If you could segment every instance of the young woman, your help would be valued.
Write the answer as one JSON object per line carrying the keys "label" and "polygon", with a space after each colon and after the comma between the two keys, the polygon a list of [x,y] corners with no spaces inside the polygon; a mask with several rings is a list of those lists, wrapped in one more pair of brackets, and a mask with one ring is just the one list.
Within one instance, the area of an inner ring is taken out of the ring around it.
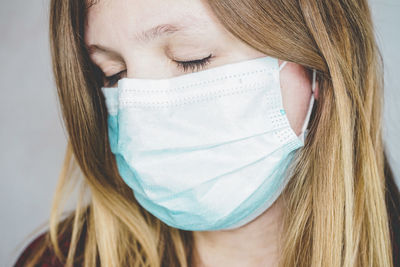
{"label": "young woman", "polygon": [[[382,119],[383,77],[381,59],[375,40],[369,7],[366,0],[319,1],[295,0],[200,1],[130,0],[97,1],[51,0],[50,35],[54,73],[69,140],[63,173],[60,178],[48,231],[35,239],[18,259],[17,266],[168,266],[399,266],[399,194],[385,156],[381,131]],[[81,194],[75,211],[62,218],[60,212],[69,184],[81,180]]]}

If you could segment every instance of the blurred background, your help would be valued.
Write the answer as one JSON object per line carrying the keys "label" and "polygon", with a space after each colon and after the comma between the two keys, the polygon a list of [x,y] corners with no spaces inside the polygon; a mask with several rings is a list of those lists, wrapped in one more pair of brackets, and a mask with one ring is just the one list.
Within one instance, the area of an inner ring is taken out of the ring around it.
{"label": "blurred background", "polygon": [[[34,236],[28,236],[31,232],[47,221],[56,184],[61,167],[66,145],[66,134],[62,124],[51,68],[48,40],[48,0],[23,1],[19,0],[8,1],[2,0],[0,4],[0,74],[1,78],[0,89],[2,94],[0,98],[0,176],[0,266],[12,266],[18,256]],[[400,185],[400,117],[400,50],[400,0],[370,0],[376,27],[376,34],[385,62],[385,78],[386,84],[384,117],[385,121],[384,132],[387,147],[398,185]]]}

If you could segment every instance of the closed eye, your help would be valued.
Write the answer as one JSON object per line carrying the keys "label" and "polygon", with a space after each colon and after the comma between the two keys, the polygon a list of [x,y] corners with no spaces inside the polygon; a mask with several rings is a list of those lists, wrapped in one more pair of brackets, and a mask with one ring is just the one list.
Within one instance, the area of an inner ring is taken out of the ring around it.
{"label": "closed eye", "polygon": [[189,61],[175,61],[177,64],[178,68],[182,69],[185,73],[186,72],[190,69],[192,71],[197,71],[202,69],[209,63],[210,63],[212,56],[212,54],[211,54],[207,57],[202,59]]}
{"label": "closed eye", "polygon": [[[186,61],[178,61],[174,60],[174,62],[178,65],[176,66],[184,72],[188,72],[189,70],[193,72],[198,71],[203,69],[210,63],[211,59],[214,56],[211,54],[205,58],[196,60]],[[123,70],[113,75],[104,77],[104,86],[107,87],[113,87],[122,77],[122,76],[126,71],[127,70]]]}
{"label": "closed eye", "polygon": [[108,76],[104,77],[104,86],[107,87],[112,87],[122,78],[122,74],[126,72],[126,70],[125,70],[118,72],[118,73],[111,76]]}

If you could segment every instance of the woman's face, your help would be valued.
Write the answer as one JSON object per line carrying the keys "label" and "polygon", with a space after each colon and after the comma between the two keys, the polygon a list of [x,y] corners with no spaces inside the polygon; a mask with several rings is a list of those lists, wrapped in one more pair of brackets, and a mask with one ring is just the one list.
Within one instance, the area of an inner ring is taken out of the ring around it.
{"label": "woman's face", "polygon": [[[244,43],[226,30],[218,21],[214,14],[202,0],[101,0],[96,4],[89,8],[85,33],[85,42],[89,49],[91,59],[104,73],[108,77],[122,72],[120,77],[157,79],[173,77],[187,73],[230,63],[267,56]],[[308,72],[300,65],[289,62],[281,72],[281,85],[283,105],[292,128],[299,136],[306,114],[311,94],[311,84]],[[181,68],[177,61],[185,61],[200,60],[210,56],[208,63],[201,67],[185,69]],[[105,82],[105,86],[114,87],[118,79],[113,79]]]}

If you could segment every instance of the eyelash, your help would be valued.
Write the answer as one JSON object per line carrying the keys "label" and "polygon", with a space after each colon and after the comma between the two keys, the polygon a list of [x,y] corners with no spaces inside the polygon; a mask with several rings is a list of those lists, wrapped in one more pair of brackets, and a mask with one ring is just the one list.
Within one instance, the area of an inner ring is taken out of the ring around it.
{"label": "eyelash", "polygon": [[[187,61],[174,61],[180,69],[186,72],[190,69],[192,72],[201,70],[202,69],[208,64],[210,63],[211,59],[214,56],[211,54],[205,58],[197,60]],[[104,76],[105,82],[105,86],[110,87],[116,84],[121,78],[121,75],[127,70],[124,70],[120,72],[111,76],[105,77]]]}
{"label": "eyelash", "polygon": [[191,69],[191,71],[198,71],[202,69],[209,63],[210,63],[211,59],[214,56],[211,54],[205,58],[197,60],[189,61],[174,61],[177,63],[178,67],[182,69],[185,73],[188,69]]}

